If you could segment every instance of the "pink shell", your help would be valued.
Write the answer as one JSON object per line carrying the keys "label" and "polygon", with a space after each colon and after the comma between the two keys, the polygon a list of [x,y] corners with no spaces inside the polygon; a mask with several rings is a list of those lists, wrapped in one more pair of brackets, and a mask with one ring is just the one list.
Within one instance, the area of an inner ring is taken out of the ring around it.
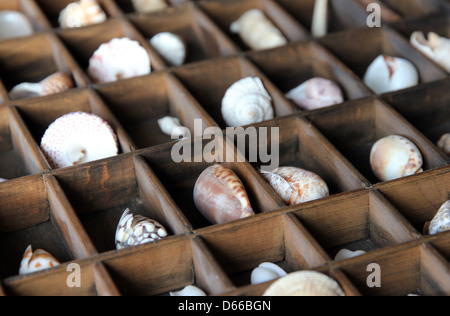
{"label": "pink shell", "polygon": [[28,274],[47,269],[59,266],[61,264],[53,256],[44,250],[38,249],[33,253],[32,247],[33,246],[29,245],[26,250],[23,257],[22,261],[20,265],[19,272],[20,275]]}
{"label": "pink shell", "polygon": [[58,72],[48,77],[41,82],[42,88],[42,96],[52,95],[66,91],[72,89],[74,86],[74,82],[70,76],[62,72]]}

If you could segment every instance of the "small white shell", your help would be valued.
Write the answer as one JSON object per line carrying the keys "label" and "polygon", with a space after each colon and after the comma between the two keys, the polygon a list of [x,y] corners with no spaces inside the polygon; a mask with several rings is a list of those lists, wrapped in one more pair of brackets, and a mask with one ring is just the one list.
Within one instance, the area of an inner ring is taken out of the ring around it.
{"label": "small white shell", "polygon": [[132,0],[132,3],[135,10],[136,11],[140,13],[149,13],[161,11],[169,7],[166,1],[167,0]]}
{"label": "small white shell", "polygon": [[342,249],[336,256],[334,260],[336,262],[345,260],[360,256],[366,254],[366,252],[361,250],[359,251],[354,251],[354,252],[347,249]]}
{"label": "small white shell", "polygon": [[273,48],[285,45],[289,43],[283,35],[265,15],[260,9],[252,9],[243,14],[238,20],[231,24],[230,28],[232,33],[238,33],[246,44],[253,50],[261,50]]}
{"label": "small white shell", "polygon": [[172,66],[180,66],[184,64],[186,57],[186,47],[182,39],[178,35],[168,32],[163,32],[157,34],[151,38],[150,43],[151,45],[164,59],[167,62]]}
{"label": "small white shell", "polygon": [[9,96],[11,100],[15,100],[24,99],[55,94],[63,92],[71,89],[74,87],[74,83],[71,78],[71,77],[66,74],[61,72],[57,72],[49,76],[40,82],[38,83],[22,83],[16,86],[10,91]]}
{"label": "small white shell", "polygon": [[33,246],[29,245],[26,250],[23,257],[22,261],[20,265],[19,274],[21,275],[28,274],[47,269],[59,266],[60,264],[53,256],[44,250],[38,249],[33,253],[32,247]]}
{"label": "small white shell", "polygon": [[428,35],[428,41],[422,32],[414,32],[411,36],[410,40],[413,46],[420,50],[420,51],[440,65],[448,72],[450,72],[450,38],[440,37],[438,34],[431,32]]}
{"label": "small white shell", "polygon": [[443,150],[446,154],[450,156],[450,133],[443,135],[437,144],[439,148]]}
{"label": "small white shell", "polygon": [[323,179],[315,173],[298,168],[292,167],[282,167],[270,172],[261,171],[261,174],[274,190],[282,199],[287,205],[296,205],[307,202],[327,197],[329,196],[329,188]]}
{"label": "small white shell", "polygon": [[199,288],[195,286],[190,285],[188,286],[187,286],[183,289],[179,291],[175,292],[170,292],[170,296],[187,297],[198,297],[207,296],[205,292]]}
{"label": "small white shell", "polygon": [[365,84],[378,94],[381,94],[404,89],[416,86],[419,82],[419,73],[413,64],[406,59],[380,55],[375,60],[369,67],[364,77]]}
{"label": "small white shell", "polygon": [[423,158],[421,152],[413,142],[403,136],[393,135],[381,139],[375,143],[371,150],[370,159],[371,166],[374,173],[380,181],[389,181],[412,175],[423,172],[422,166],[423,164]]}
{"label": "small white shell", "polygon": [[314,110],[342,103],[344,99],[343,93],[340,87],[334,82],[330,80],[322,78],[314,78],[305,82],[296,88],[290,91],[286,95],[286,97],[292,100],[300,109],[307,110]]}
{"label": "small white shell", "polygon": [[447,202],[443,204],[432,221],[429,228],[429,234],[432,235],[436,235],[436,234],[445,232],[450,231],[450,200],[447,201]]}
{"label": "small white shell", "polygon": [[251,284],[254,285],[263,283],[268,282],[287,275],[287,274],[282,268],[277,265],[272,263],[267,262],[261,264],[256,268],[252,271],[251,278]]}
{"label": "small white shell", "polygon": [[222,101],[222,115],[228,127],[237,127],[249,125],[272,119],[274,118],[274,111],[271,97],[265,88],[261,79],[256,77],[246,77],[233,84],[227,91]]}
{"label": "small white shell", "polygon": [[94,24],[98,24],[106,21],[107,17],[105,13],[100,6],[96,0],[81,0],[78,2],[74,2],[69,4],[66,8],[62,10],[59,17],[59,21],[61,28],[75,28],[82,27]]}
{"label": "small white shell", "polygon": [[299,272],[292,273],[274,282],[265,292],[263,296],[345,296],[345,294],[337,282],[333,279],[324,274],[313,271],[301,271]]}
{"label": "small white shell", "polygon": [[173,138],[185,137],[188,135],[189,131],[186,127],[182,126],[180,120],[177,118],[168,116],[158,120],[158,123],[163,133],[172,137]]}
{"label": "small white shell", "polygon": [[2,10],[0,13],[0,40],[8,39],[12,38],[32,35],[34,31],[32,26],[30,22],[26,16],[20,12],[7,10]]}

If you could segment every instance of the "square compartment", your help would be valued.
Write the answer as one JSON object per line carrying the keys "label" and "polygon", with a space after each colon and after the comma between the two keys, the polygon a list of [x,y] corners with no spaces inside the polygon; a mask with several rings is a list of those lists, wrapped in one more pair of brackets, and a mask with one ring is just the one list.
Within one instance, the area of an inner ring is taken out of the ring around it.
{"label": "square compartment", "polygon": [[448,14],[450,11],[450,4],[444,0],[405,0],[401,1],[395,0],[383,0],[383,2],[394,10],[398,12],[405,18],[414,18],[427,16],[433,13],[441,12],[445,12]]}

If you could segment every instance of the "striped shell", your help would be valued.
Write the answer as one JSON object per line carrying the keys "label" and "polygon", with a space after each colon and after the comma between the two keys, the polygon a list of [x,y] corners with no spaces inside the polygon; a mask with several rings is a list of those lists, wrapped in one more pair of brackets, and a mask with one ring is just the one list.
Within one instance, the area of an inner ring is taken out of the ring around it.
{"label": "striped shell", "polygon": [[445,203],[444,203],[437,213],[433,220],[431,222],[429,229],[429,234],[432,235],[445,232],[450,231],[450,200],[449,200]]}
{"label": "striped shell", "polygon": [[129,209],[126,209],[123,214],[119,222],[116,233],[115,240],[117,250],[118,250],[153,242],[160,240],[168,236],[166,229],[161,224],[154,220],[138,215],[133,215]]}
{"label": "striped shell", "polygon": [[105,13],[100,6],[96,0],[81,0],[78,2],[74,2],[69,4],[65,9],[60,12],[59,21],[61,28],[73,28],[82,27],[94,24],[102,23],[102,22],[106,21],[107,17]]}
{"label": "striped shell", "polygon": [[448,155],[450,156],[450,133],[443,135],[440,139],[437,145],[442,150]]}
{"label": "striped shell", "polygon": [[220,224],[248,217],[255,214],[252,208],[244,186],[235,173],[229,169],[218,164],[208,168],[201,174],[196,183],[194,189],[194,201],[198,210],[213,224]]}
{"label": "striped shell", "polygon": [[26,250],[23,257],[22,261],[20,265],[19,274],[21,275],[28,274],[47,269],[55,267],[61,264],[50,254],[44,250],[38,249],[33,253],[32,247],[33,246],[29,245]]}

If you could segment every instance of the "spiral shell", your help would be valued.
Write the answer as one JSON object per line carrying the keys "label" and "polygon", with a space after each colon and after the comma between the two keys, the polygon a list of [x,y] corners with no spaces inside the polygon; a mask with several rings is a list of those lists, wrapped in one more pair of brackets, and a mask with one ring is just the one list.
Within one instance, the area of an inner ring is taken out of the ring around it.
{"label": "spiral shell", "polygon": [[194,189],[194,201],[197,208],[212,224],[220,224],[248,217],[254,215],[251,205],[243,184],[233,171],[218,164],[208,168],[201,174],[196,183]]}
{"label": "spiral shell", "polygon": [[372,148],[370,156],[370,163],[374,173],[380,181],[389,181],[408,176],[423,172],[422,166],[423,164],[423,158],[421,152],[413,142],[403,136],[393,135],[383,138],[376,142]]}
{"label": "spiral shell", "polygon": [[418,49],[427,56],[438,64],[442,66],[447,72],[450,72],[450,38],[440,37],[438,34],[431,32],[428,35],[428,39],[426,39],[423,32],[413,32],[410,39],[412,45]]}
{"label": "spiral shell", "polygon": [[180,66],[184,64],[186,57],[187,53],[186,46],[182,39],[178,35],[168,32],[163,32],[157,34],[151,38],[150,43],[153,48],[164,58],[164,60],[172,66]]}
{"label": "spiral shell", "polygon": [[450,200],[448,200],[442,206],[439,210],[434,218],[431,222],[429,229],[429,234],[432,235],[436,235],[436,234],[445,232],[450,231]]}
{"label": "spiral shell", "polygon": [[98,24],[106,21],[107,17],[105,13],[100,6],[96,0],[81,0],[78,2],[74,2],[69,4],[65,9],[60,12],[59,21],[61,28],[73,28],[82,27],[94,24]]}
{"label": "spiral shell", "polygon": [[252,285],[259,284],[271,281],[278,278],[286,276],[287,274],[282,268],[275,264],[268,262],[266,262],[261,264],[256,268],[252,271],[251,278],[251,283]]}
{"label": "spiral shell", "polygon": [[28,274],[47,269],[59,266],[60,264],[52,255],[42,249],[38,249],[33,253],[32,247],[33,246],[29,245],[26,250],[23,257],[22,261],[20,265],[19,274],[21,275]]}
{"label": "spiral shell", "polygon": [[298,168],[292,167],[282,167],[270,172],[261,171],[261,174],[274,190],[282,199],[287,205],[296,205],[307,202],[327,197],[329,196],[329,190],[327,185],[323,179],[315,173]]}
{"label": "spiral shell", "polygon": [[439,148],[443,150],[446,154],[450,156],[450,133],[443,135],[437,144]]}
{"label": "spiral shell", "polygon": [[321,273],[313,271],[301,271],[299,272],[292,273],[274,282],[265,292],[263,296],[345,296],[345,294],[337,282],[331,278]]}
{"label": "spiral shell", "polygon": [[51,95],[64,92],[73,88],[74,86],[74,82],[70,76],[62,72],[56,72],[38,83],[22,83],[16,86],[10,91],[9,96],[11,100],[15,100],[31,98],[35,97]]}
{"label": "spiral shell", "polygon": [[119,222],[116,232],[115,242],[117,250],[140,245],[157,241],[168,236],[166,229],[161,224],[154,220],[138,215],[132,215],[130,209],[126,209],[123,214]]}
{"label": "spiral shell", "polygon": [[222,101],[222,115],[228,127],[237,127],[249,125],[272,119],[274,118],[274,110],[272,104],[272,99],[268,92],[267,92],[261,79],[256,77],[246,77],[233,84],[227,91]]}
{"label": "spiral shell", "polygon": [[135,10],[136,11],[140,13],[151,13],[160,11],[164,10],[169,7],[166,1],[167,0],[132,0],[132,3]]}

